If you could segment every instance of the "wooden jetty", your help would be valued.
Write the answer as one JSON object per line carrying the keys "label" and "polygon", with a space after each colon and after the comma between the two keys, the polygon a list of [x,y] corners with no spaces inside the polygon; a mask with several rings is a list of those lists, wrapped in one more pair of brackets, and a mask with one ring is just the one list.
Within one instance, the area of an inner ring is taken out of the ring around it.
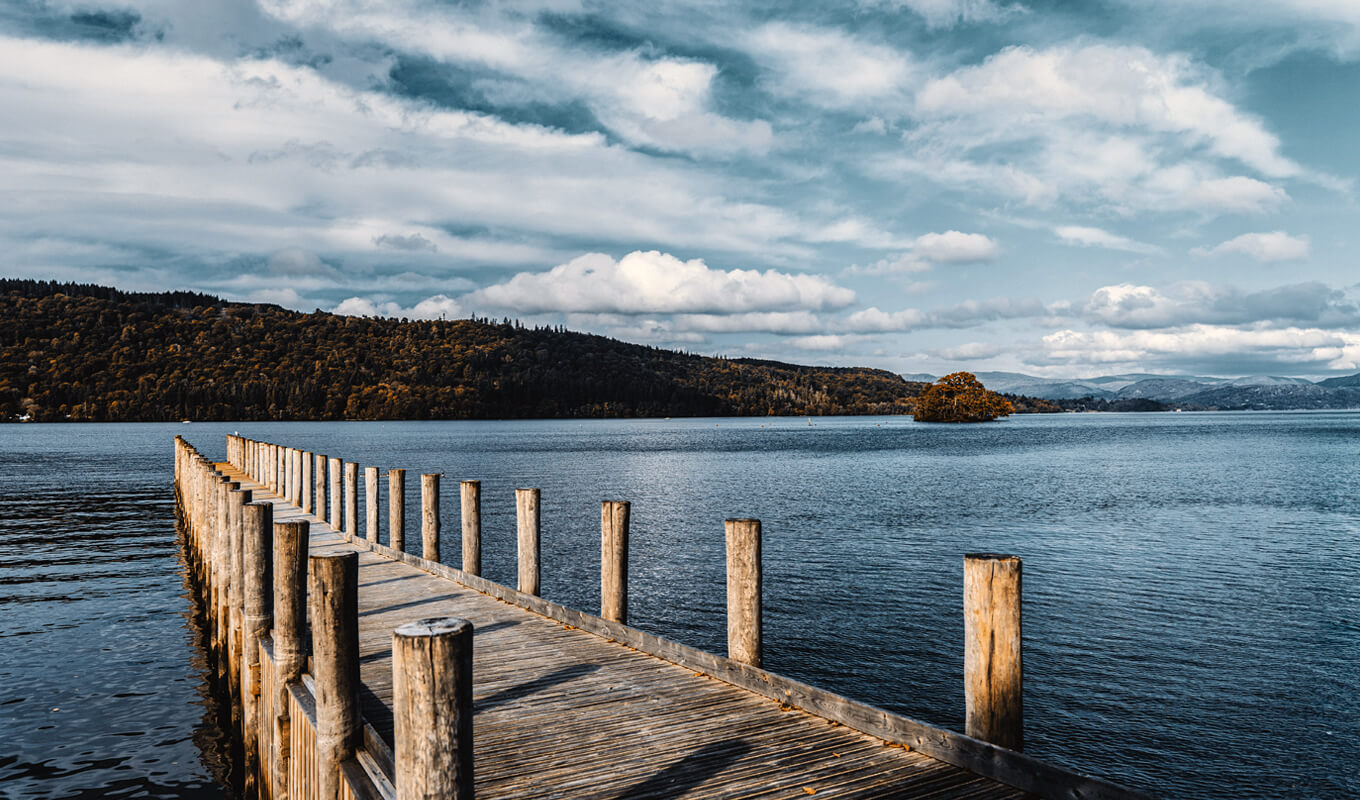
{"label": "wooden jetty", "polygon": [[404,470],[389,469],[389,546],[378,543],[378,468],[365,467],[366,519],[358,520],[359,466],[350,461],[229,435],[226,462],[210,462],[182,437],[175,438],[175,485],[188,562],[206,610],[213,668],[232,700],[232,717],[244,743],[246,796],[284,800],[483,798],[1006,798],[1121,799],[1147,796],[1021,754],[1020,560],[1006,556],[968,555],[965,565],[967,735],[940,729],[762,670],[760,522],[727,521],[729,656],[706,653],[627,626],[629,505],[605,500],[601,516],[602,614],[593,616],[539,598],[538,489],[517,490],[518,588],[480,578],[480,483],[462,482],[462,570],[439,562],[439,476],[421,475],[423,558],[405,552]]}

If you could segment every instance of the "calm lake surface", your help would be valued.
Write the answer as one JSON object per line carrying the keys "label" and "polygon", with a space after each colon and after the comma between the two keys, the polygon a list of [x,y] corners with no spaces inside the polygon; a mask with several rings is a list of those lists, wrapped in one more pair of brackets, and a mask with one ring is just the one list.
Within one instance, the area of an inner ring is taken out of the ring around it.
{"label": "calm lake surface", "polygon": [[[444,473],[444,553],[459,553],[456,479],[483,480],[484,572],[495,581],[514,583],[514,487],[539,486],[542,492],[543,595],[572,607],[598,612],[599,500],[631,500],[630,623],[715,653],[725,651],[723,519],[750,516],[764,522],[766,667],[941,726],[962,729],[962,555],[974,551],[1008,551],[1024,558],[1025,694],[1028,753],[1168,798],[1330,798],[1360,795],[1360,412],[1019,416],[991,426],[929,426],[898,418],[738,419],[603,421],[4,425],[0,436],[0,797],[222,797],[223,757],[181,569],[173,515],[171,438],[179,433],[211,457],[223,458],[229,431],[378,466]],[[408,526],[418,525],[418,481],[409,477]]]}

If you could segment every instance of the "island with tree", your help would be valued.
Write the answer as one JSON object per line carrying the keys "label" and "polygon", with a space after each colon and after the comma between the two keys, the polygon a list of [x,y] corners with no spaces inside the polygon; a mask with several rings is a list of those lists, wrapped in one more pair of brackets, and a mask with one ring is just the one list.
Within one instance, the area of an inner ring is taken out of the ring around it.
{"label": "island with tree", "polygon": [[1010,415],[1015,410],[1011,402],[995,392],[986,389],[972,373],[960,371],[944,376],[928,387],[916,398],[914,420],[925,422],[960,423],[986,422]]}

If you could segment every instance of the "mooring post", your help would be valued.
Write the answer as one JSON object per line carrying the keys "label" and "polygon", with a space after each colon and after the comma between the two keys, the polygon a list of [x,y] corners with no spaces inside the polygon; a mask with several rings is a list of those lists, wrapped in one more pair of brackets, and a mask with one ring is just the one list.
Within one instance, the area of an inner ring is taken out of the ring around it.
{"label": "mooring post", "polygon": [[344,533],[352,538],[357,536],[358,478],[358,464],[354,462],[346,462],[344,468],[345,498],[344,521]]}
{"label": "mooring post", "polygon": [[318,765],[318,797],[322,800],[341,800],[343,781],[341,766],[344,761],[353,758],[362,733],[358,704],[359,671],[357,599],[358,577],[358,552],[312,554],[308,558],[310,619],[312,628],[313,672],[316,691],[316,753]]}
{"label": "mooring post", "polygon": [[516,489],[518,572],[518,590],[523,593],[538,596],[540,591],[540,491],[537,487]]}
{"label": "mooring post", "polygon": [[272,503],[248,503],[243,508],[244,632],[244,678],[242,691],[244,712],[245,796],[250,797],[259,794],[257,783],[261,771],[260,722],[261,669],[260,662],[260,640],[267,635],[272,623]]}
{"label": "mooring post", "polygon": [[291,501],[294,477],[292,471],[291,448],[284,446],[280,446],[279,452],[281,480],[281,489],[280,494],[286,503]]}
{"label": "mooring post", "polygon": [[436,473],[421,474],[422,518],[422,557],[428,560],[438,562],[440,561],[440,474]]}
{"label": "mooring post", "polygon": [[1017,556],[975,553],[964,555],[964,573],[966,734],[1012,750],[1023,750],[1022,660],[1021,643],[1022,564]]}
{"label": "mooring post", "polygon": [[342,490],[342,459],[335,457],[331,457],[328,464],[330,505],[327,520],[330,527],[338,533],[342,530],[343,499]]}
{"label": "mooring post", "polygon": [[312,513],[313,507],[312,469],[313,453],[304,451],[300,454],[301,464],[301,508],[304,513],[308,514]]}
{"label": "mooring post", "polygon": [[730,519],[725,521],[727,574],[728,641],[728,658],[760,668],[762,661],[762,591],[761,522],[756,519]]}
{"label": "mooring post", "polygon": [[232,700],[232,714],[234,722],[239,723],[242,715],[241,701],[243,642],[243,604],[244,586],[242,529],[243,525],[243,505],[251,500],[249,490],[241,490],[238,482],[232,481],[228,483],[225,532],[227,537],[228,568],[227,617],[227,644],[229,683]]}
{"label": "mooring post", "polygon": [[474,576],[481,576],[481,496],[479,480],[465,480],[460,483],[462,546],[462,570]]}
{"label": "mooring post", "polygon": [[289,503],[301,508],[301,452],[294,448],[289,448],[289,460],[290,488],[288,497]]}
{"label": "mooring post", "polygon": [[287,798],[290,751],[288,684],[299,680],[307,664],[307,563],[309,547],[309,522],[281,522],[274,524],[273,558],[274,570],[273,582],[274,602],[273,644],[275,663],[275,676],[273,704],[274,715],[272,735],[274,774],[272,779],[274,798]]}
{"label": "mooring post", "polygon": [[388,499],[389,513],[389,546],[399,551],[404,551],[404,528],[405,514],[404,510],[405,492],[405,469],[394,468],[389,470],[389,495]]}
{"label": "mooring post", "polygon": [[327,506],[326,489],[327,485],[326,468],[330,460],[325,454],[315,454],[314,492],[314,513],[318,520],[325,522],[327,517]]}
{"label": "mooring post", "polygon": [[396,797],[400,800],[435,800],[441,798],[473,800],[473,625],[467,620],[455,618],[433,618],[405,624],[395,630],[393,637],[394,746]]}
{"label": "mooring post", "polygon": [[627,623],[628,539],[630,520],[630,503],[626,501],[603,501],[601,522],[602,530],[601,583],[601,617],[607,620],[623,623]]}
{"label": "mooring post", "polygon": [[379,469],[375,467],[366,467],[364,472],[365,482],[366,539],[370,542],[377,542],[379,538]]}

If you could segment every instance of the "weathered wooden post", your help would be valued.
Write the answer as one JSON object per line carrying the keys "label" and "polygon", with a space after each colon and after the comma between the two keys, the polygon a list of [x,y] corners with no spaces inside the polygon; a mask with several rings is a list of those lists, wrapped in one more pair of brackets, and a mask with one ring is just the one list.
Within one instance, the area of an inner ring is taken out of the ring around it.
{"label": "weathered wooden post", "polygon": [[289,448],[289,461],[290,483],[288,498],[290,503],[299,507],[301,506],[301,452],[294,448]]}
{"label": "weathered wooden post", "polygon": [[302,452],[301,457],[301,507],[304,513],[308,514],[312,513],[313,507],[312,468],[313,456],[312,452]]}
{"label": "weathered wooden post", "polygon": [[325,454],[315,454],[314,494],[314,513],[318,520],[325,522],[327,515],[327,506],[326,489],[327,485],[326,468],[330,460]]}
{"label": "weathered wooden post", "polygon": [[604,619],[621,623],[627,623],[628,539],[630,520],[630,503],[626,501],[602,501],[601,615]]}
{"label": "weathered wooden post", "polygon": [[460,483],[462,542],[462,570],[472,575],[481,576],[481,503],[480,480],[465,480]]}
{"label": "weathered wooden post", "polygon": [[343,783],[342,762],[354,757],[362,732],[358,703],[359,670],[357,600],[358,578],[358,553],[349,552],[313,554],[308,558],[310,619],[312,628],[313,674],[316,691],[316,753],[318,769],[318,797],[322,800],[341,800]]}
{"label": "weathered wooden post", "polygon": [[966,734],[1019,752],[1023,747],[1022,664],[1021,641],[1022,561],[1015,556],[976,553],[964,555],[964,573]]}
{"label": "weathered wooden post", "polygon": [[272,735],[274,773],[273,778],[273,797],[279,800],[287,797],[290,751],[288,684],[299,680],[307,664],[307,566],[310,522],[282,522],[274,524],[273,559],[274,624],[273,631],[273,645],[275,662],[275,680],[273,705],[274,717]]}
{"label": "weathered wooden post", "polygon": [[260,745],[260,696],[261,690],[260,641],[267,635],[272,623],[272,503],[249,503],[243,507],[244,639],[244,677],[242,691],[244,712],[245,796],[250,797],[259,794],[257,783],[262,755]]}
{"label": "weathered wooden post", "polygon": [[389,469],[389,495],[388,499],[389,513],[389,546],[399,551],[404,551],[404,531],[405,469]]}
{"label": "weathered wooden post", "polygon": [[357,518],[358,496],[358,464],[354,462],[347,462],[344,467],[345,498],[344,521],[344,532],[351,538],[357,536],[358,523]]}
{"label": "weathered wooden post", "polygon": [[422,514],[422,557],[431,561],[440,561],[440,479],[440,474],[436,473],[421,474]]}
{"label": "weathered wooden post", "polygon": [[226,530],[229,557],[228,624],[229,683],[233,698],[233,719],[239,723],[244,710],[241,705],[244,667],[244,564],[243,560],[244,506],[252,500],[252,491],[241,489],[238,482],[233,481],[228,483]]}
{"label": "weathered wooden post", "polygon": [[365,467],[365,483],[366,539],[371,542],[377,542],[379,538],[379,469],[375,467]]}
{"label": "weathered wooden post", "polygon": [[281,499],[287,502],[291,478],[288,459],[288,447],[279,444],[276,449],[278,484],[277,493]]}
{"label": "weathered wooden post", "polygon": [[393,637],[394,750],[396,795],[398,800],[473,800],[473,626],[468,620],[453,618],[433,618],[405,624],[395,630]]}
{"label": "weathered wooden post", "polygon": [[328,471],[330,483],[329,492],[330,505],[327,520],[330,527],[337,532],[342,530],[343,497],[342,492],[342,459],[335,457],[330,457],[328,467]]}
{"label": "weathered wooden post", "polygon": [[537,596],[540,592],[540,491],[537,487],[516,489],[518,572],[518,588],[520,592]]}
{"label": "weathered wooden post", "polygon": [[761,522],[756,519],[730,519],[725,521],[727,574],[728,638],[728,657],[733,660],[758,667],[762,664],[762,593]]}

